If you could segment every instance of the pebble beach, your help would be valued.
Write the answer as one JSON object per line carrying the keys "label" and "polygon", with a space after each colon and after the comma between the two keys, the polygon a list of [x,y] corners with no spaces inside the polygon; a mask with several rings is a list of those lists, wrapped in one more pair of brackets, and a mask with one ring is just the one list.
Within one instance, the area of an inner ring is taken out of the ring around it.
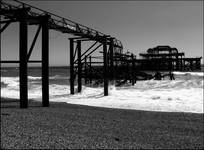
{"label": "pebble beach", "polygon": [[191,149],[204,149],[203,136],[204,131],[203,126],[203,114],[189,113],[167,112],[145,111],[121,109],[94,107],[56,102],[51,102],[49,107],[41,107],[41,102],[33,101],[29,101],[29,107],[26,109],[19,109],[19,100],[3,99],[1,101],[1,149],[66,149],[64,148],[73,149],[121,149]]}

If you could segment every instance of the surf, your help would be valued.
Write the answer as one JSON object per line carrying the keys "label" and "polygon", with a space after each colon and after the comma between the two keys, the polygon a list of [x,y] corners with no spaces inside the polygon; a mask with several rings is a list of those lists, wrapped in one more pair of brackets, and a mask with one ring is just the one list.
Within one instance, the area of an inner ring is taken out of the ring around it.
{"label": "surf", "polygon": [[[109,85],[109,96],[105,97],[103,95],[103,86],[94,86],[90,85],[82,87],[82,92],[74,95],[70,95],[69,77],[61,75],[55,75],[50,77],[49,91],[50,101],[57,102],[64,102],[74,104],[86,105],[93,106],[115,108],[129,109],[140,110],[157,111],[178,112],[184,112],[203,113],[203,78],[203,73],[195,73],[181,72],[175,73],[176,80],[155,80],[137,81],[135,85],[128,84],[121,86]],[[1,85],[1,97],[8,98],[12,98],[19,99],[19,77],[1,77]],[[28,85],[29,90],[28,93],[29,99],[41,101],[42,90],[41,83],[41,77],[35,76],[29,76],[28,79],[29,80]],[[74,88],[77,90],[77,87]]]}

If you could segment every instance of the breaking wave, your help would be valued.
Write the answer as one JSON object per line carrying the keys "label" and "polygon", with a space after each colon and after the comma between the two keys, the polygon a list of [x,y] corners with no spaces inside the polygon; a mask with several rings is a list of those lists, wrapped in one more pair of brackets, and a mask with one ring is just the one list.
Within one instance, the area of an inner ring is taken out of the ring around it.
{"label": "breaking wave", "polygon": [[176,75],[185,75],[198,76],[202,76],[203,77],[204,76],[204,72],[172,72]]}
{"label": "breaking wave", "polygon": [[[68,82],[68,77],[57,75],[50,77],[50,80],[56,80],[56,82],[50,83],[49,88],[50,101],[61,102],[65,102],[69,103],[93,106],[114,108],[131,109],[141,110],[156,111],[179,112],[184,112],[203,113],[203,72],[199,73],[195,72],[174,72],[174,74],[178,76],[175,81],[165,80],[157,81],[155,80],[139,81],[133,86],[129,85],[118,87],[113,86],[115,85],[109,85],[109,96],[103,96],[103,87],[91,87],[83,86],[81,93],[77,93],[74,95],[70,95],[70,90],[69,85],[61,84],[61,82]],[[1,85],[1,97],[10,98],[19,98],[19,77],[1,77]],[[41,77],[28,76],[29,83],[28,84],[29,92],[28,94],[30,99],[41,100]],[[58,80],[63,80],[59,83]],[[76,92],[78,87],[75,87]]]}

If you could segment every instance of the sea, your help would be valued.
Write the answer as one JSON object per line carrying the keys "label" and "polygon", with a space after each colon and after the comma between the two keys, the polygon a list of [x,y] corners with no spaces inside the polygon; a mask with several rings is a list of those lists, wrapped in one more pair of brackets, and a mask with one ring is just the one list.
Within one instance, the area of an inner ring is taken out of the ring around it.
{"label": "sea", "polygon": [[[49,93],[50,101],[57,102],[65,102],[71,104],[76,104],[92,106],[114,108],[140,110],[152,111],[173,112],[203,113],[203,94],[204,86],[203,82],[204,78],[204,70],[202,67],[201,71],[189,72],[173,72],[175,80],[169,80],[169,78],[164,78],[164,80],[155,80],[137,81],[135,85],[131,85],[131,82],[120,86],[115,86],[114,82],[109,83],[109,95],[104,97],[103,92],[103,85],[97,85],[93,83],[91,84],[83,85],[81,93],[77,93],[77,84],[75,87],[75,94],[73,95],[70,94],[69,78],[70,78],[69,67],[50,67],[49,74]],[[12,98],[19,99],[19,68],[13,67],[7,67],[1,68],[1,98]],[[28,70],[28,92],[29,100],[33,100],[42,101],[42,96],[41,67],[30,67]]]}

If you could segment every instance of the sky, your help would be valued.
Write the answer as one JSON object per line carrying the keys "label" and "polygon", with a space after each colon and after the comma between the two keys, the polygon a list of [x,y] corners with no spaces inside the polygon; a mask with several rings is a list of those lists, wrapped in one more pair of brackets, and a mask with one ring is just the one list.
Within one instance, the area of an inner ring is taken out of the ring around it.
{"label": "sky", "polygon": [[[139,53],[145,52],[148,48],[152,48],[161,45],[168,45],[172,47],[176,47],[180,52],[184,52],[186,57],[203,57],[203,1],[53,1],[55,0],[49,1],[24,1],[24,2],[69,19],[115,37],[122,42],[124,48],[124,52],[129,51],[135,53],[139,59]],[[69,43],[68,38],[73,36],[54,31],[50,31],[49,41],[50,41],[50,66],[69,65]],[[11,60],[13,59],[17,60],[19,56],[18,49],[19,36],[18,31],[18,23],[13,23],[1,34],[1,60]],[[41,58],[41,43],[40,45],[41,37],[38,39],[31,58],[36,60]],[[29,47],[37,28],[37,26],[29,26]]]}

